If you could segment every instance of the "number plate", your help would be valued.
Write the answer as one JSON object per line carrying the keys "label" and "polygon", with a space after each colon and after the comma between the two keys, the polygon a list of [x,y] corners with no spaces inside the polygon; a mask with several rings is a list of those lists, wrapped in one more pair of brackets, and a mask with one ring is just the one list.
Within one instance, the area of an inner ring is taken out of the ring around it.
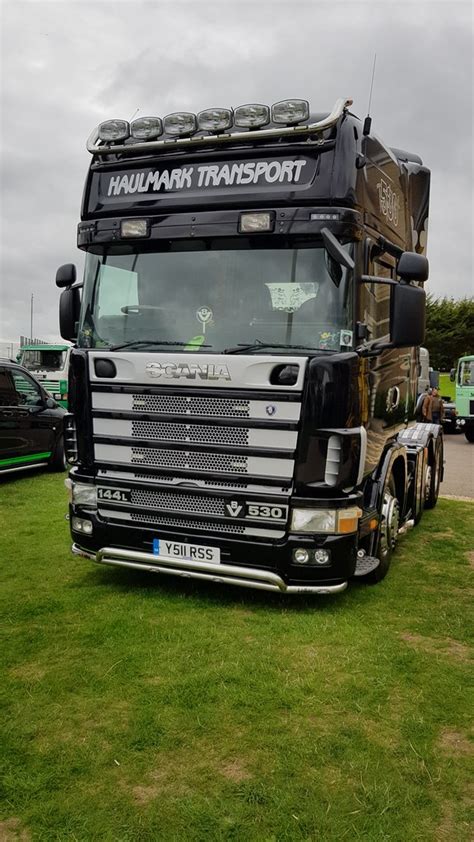
{"label": "number plate", "polygon": [[220,549],[215,547],[209,547],[172,541],[156,538],[153,541],[153,554],[160,557],[178,560],[180,559],[187,560],[204,561],[216,563],[220,563]]}

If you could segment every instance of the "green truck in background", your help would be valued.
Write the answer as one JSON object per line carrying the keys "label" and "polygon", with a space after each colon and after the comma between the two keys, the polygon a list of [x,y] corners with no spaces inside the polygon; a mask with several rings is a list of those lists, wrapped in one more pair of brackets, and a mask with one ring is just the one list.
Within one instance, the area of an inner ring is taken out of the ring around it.
{"label": "green truck in background", "polygon": [[71,346],[67,344],[51,344],[34,343],[21,346],[17,359],[20,364],[33,373],[36,378],[60,405],[67,408],[68,392],[68,371]]}
{"label": "green truck in background", "polygon": [[463,431],[468,442],[474,443],[474,355],[462,356],[458,361],[456,369],[451,370],[450,378],[456,385],[456,407],[458,415],[457,418],[458,427]]}

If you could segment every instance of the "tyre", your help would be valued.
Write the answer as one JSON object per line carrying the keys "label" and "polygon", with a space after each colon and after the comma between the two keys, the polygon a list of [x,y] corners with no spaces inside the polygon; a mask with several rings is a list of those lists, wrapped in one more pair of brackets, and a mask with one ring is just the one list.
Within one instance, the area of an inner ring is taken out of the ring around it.
{"label": "tyre", "polygon": [[443,461],[443,444],[441,439],[438,439],[435,444],[434,451],[430,456],[425,471],[425,500],[424,507],[427,509],[434,508],[438,499],[441,477]]}
{"label": "tyre", "polygon": [[48,463],[48,470],[55,472],[63,472],[66,468],[66,461],[64,447],[64,440],[62,435],[58,437],[54,450],[50,459]]}
{"label": "tyre", "polygon": [[400,517],[400,507],[396,492],[395,484],[392,474],[384,488],[381,517],[375,548],[373,555],[380,559],[380,565],[363,579],[369,583],[375,584],[383,580],[388,572],[397,541]]}
{"label": "tyre", "polygon": [[464,432],[466,440],[470,443],[474,443],[474,426],[470,426],[465,428]]}

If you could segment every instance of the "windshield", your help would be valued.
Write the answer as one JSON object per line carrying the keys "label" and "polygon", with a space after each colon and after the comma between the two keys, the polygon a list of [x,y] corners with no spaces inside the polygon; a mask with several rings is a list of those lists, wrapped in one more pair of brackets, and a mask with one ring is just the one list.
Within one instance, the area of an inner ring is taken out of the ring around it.
{"label": "windshield", "polygon": [[459,370],[459,377],[458,381],[460,386],[474,386],[474,359],[472,360],[465,360],[461,362]]}
{"label": "windshield", "polygon": [[175,344],[185,350],[197,350],[205,347],[207,353],[220,353],[233,346],[254,345],[290,345],[303,348],[334,350],[352,347],[352,308],[350,272],[334,262],[321,244],[303,242],[296,247],[275,247],[275,239],[268,248],[263,241],[233,240],[167,242],[163,250],[143,251],[129,248],[126,253],[87,254],[80,329],[77,343],[84,347],[105,347],[132,343]]}
{"label": "windshield", "polygon": [[21,364],[31,371],[59,371],[64,369],[66,362],[66,351],[54,350],[41,350],[27,350],[22,352]]}

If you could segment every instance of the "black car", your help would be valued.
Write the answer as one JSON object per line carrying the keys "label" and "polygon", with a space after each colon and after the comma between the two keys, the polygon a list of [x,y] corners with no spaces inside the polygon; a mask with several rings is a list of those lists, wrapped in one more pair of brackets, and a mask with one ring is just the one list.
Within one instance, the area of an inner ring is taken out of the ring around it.
{"label": "black car", "polygon": [[63,418],[65,411],[27,370],[11,360],[0,359],[0,476],[4,474],[40,466],[48,466],[50,470],[61,471],[65,469],[63,433]]}
{"label": "black car", "polygon": [[460,431],[457,425],[457,418],[458,414],[455,403],[449,396],[442,396],[444,403],[444,410],[445,412],[443,422],[443,428],[446,433],[455,433]]}

